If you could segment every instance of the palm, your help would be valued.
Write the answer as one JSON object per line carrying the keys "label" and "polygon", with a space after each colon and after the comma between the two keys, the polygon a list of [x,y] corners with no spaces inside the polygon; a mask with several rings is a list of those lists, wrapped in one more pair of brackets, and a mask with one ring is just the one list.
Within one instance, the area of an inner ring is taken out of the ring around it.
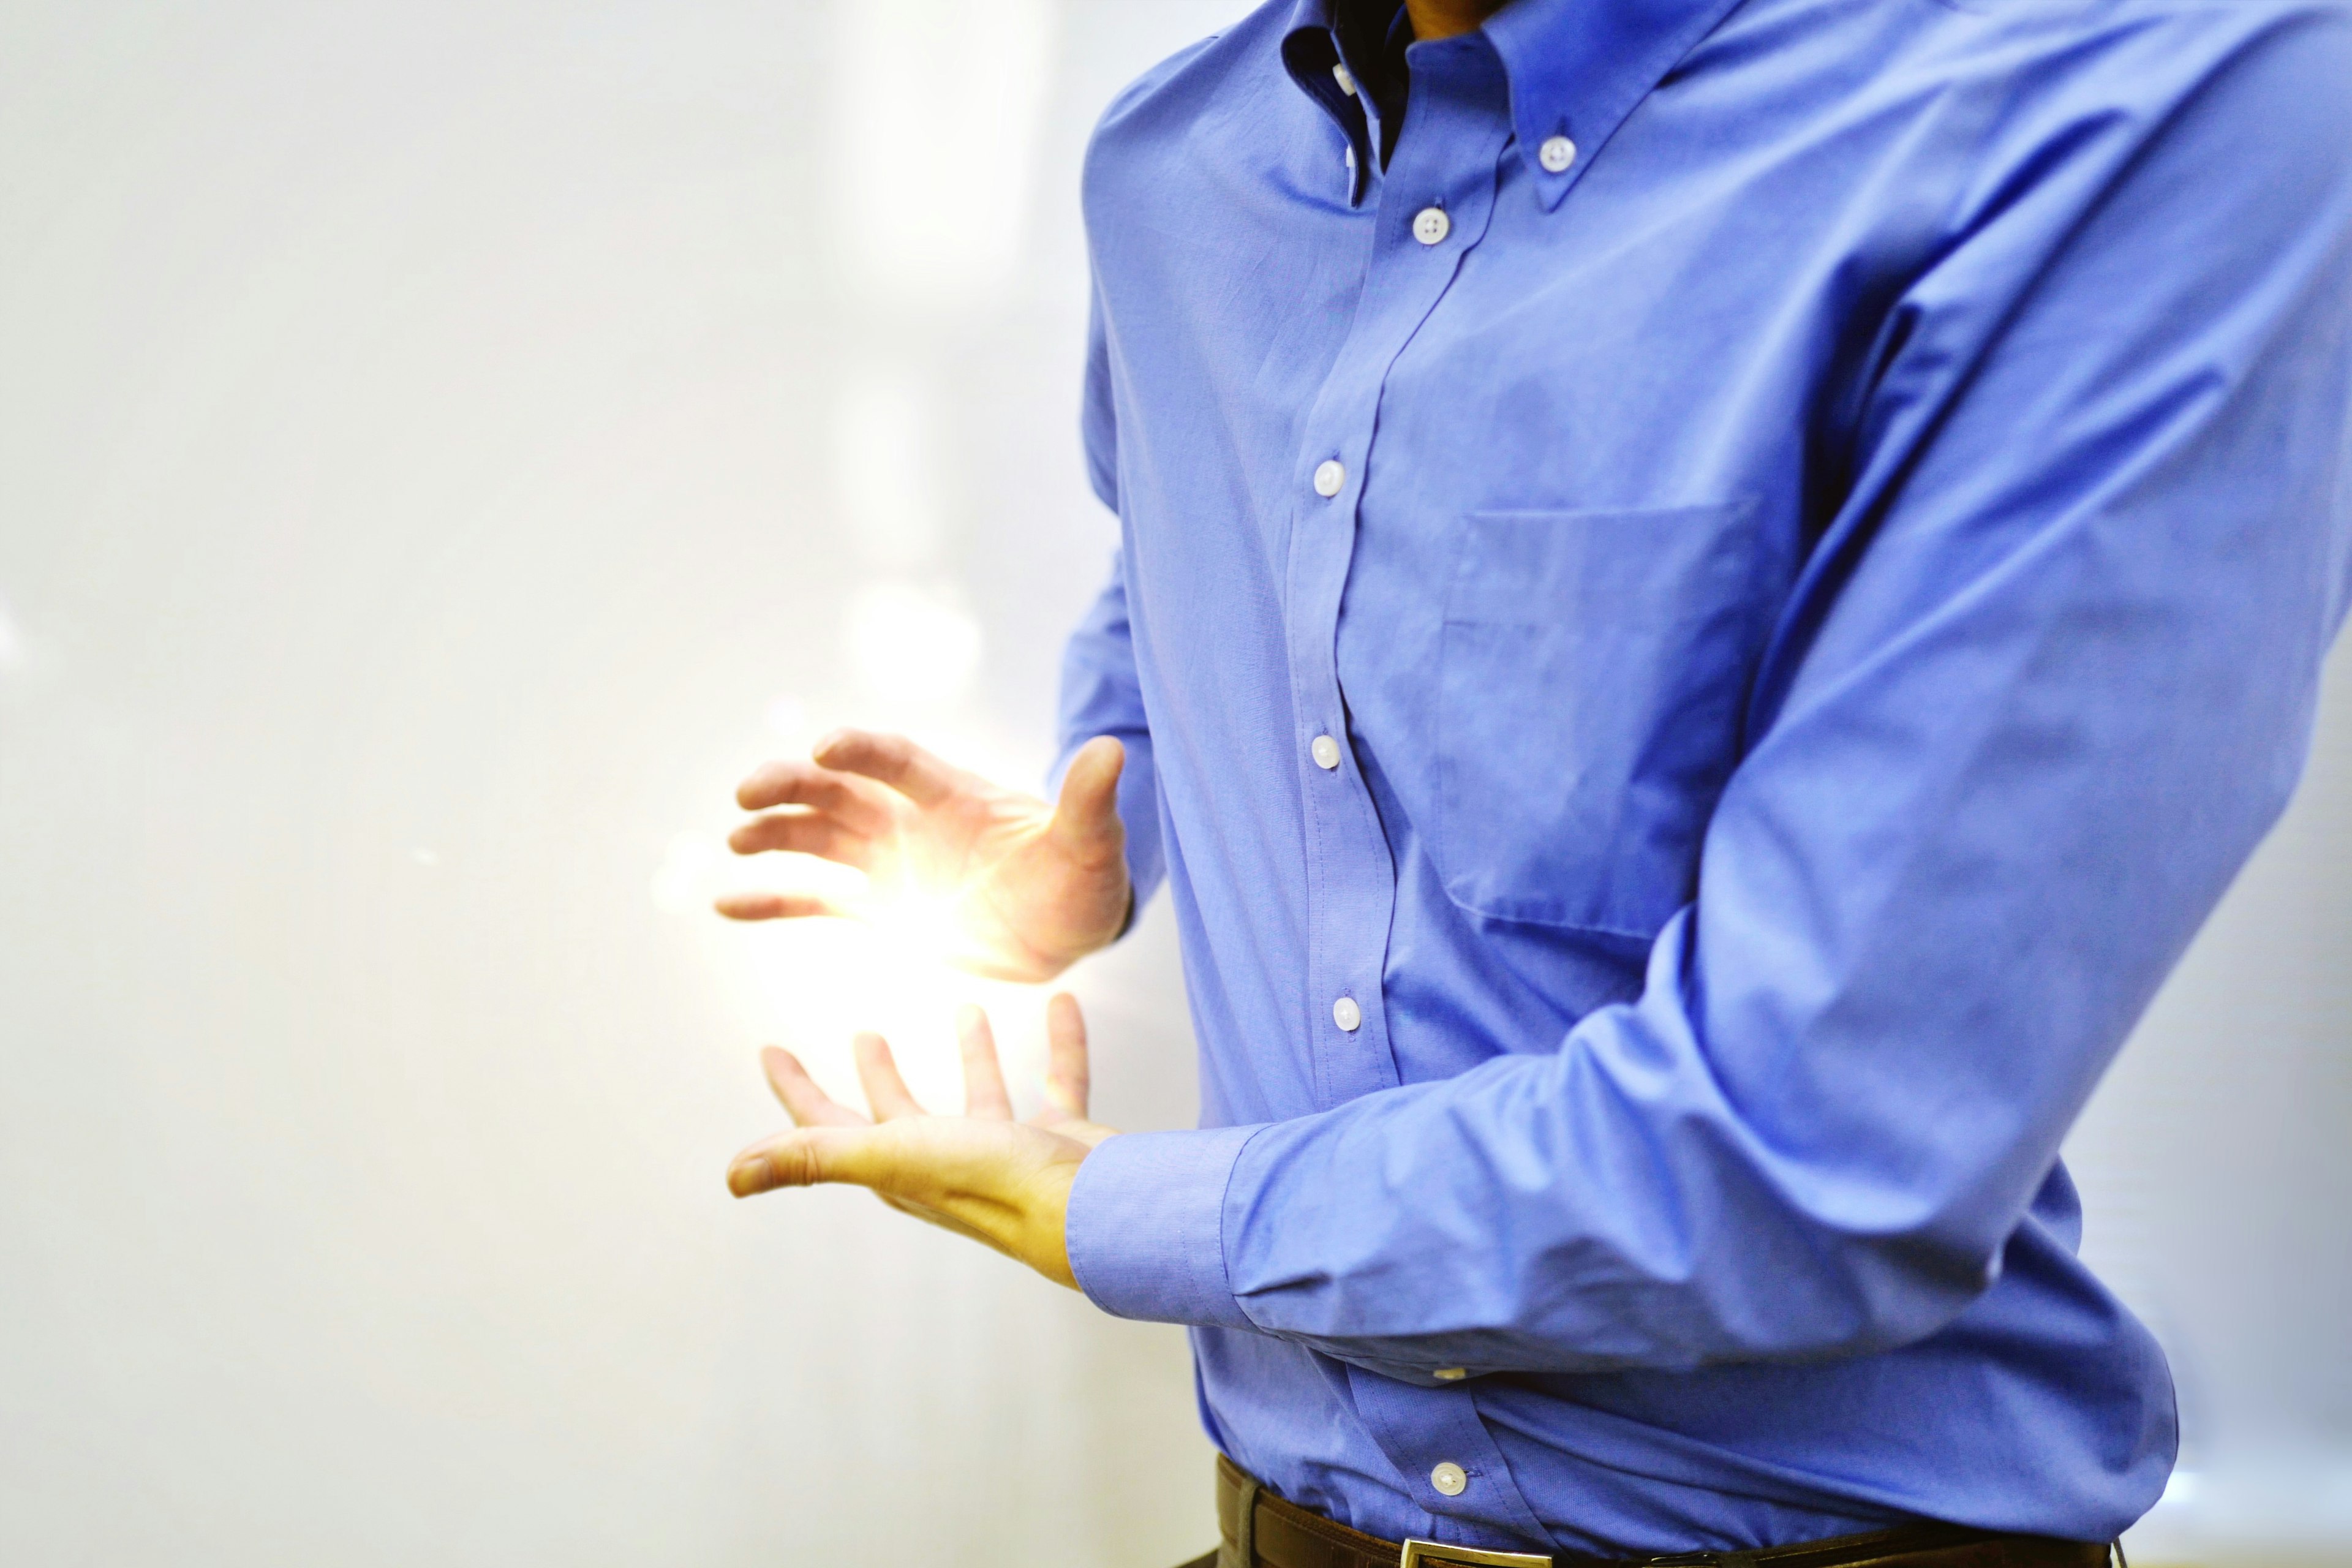
{"label": "palm", "polygon": [[1094,741],[1075,759],[1058,807],[953,767],[901,738],[845,731],[821,743],[809,763],[780,762],[761,768],[737,793],[741,805],[764,814],[737,830],[730,841],[740,854],[786,850],[817,855],[864,871],[871,891],[862,901],[789,894],[737,895],[719,900],[720,912],[743,921],[837,914],[885,920],[912,910],[945,914],[950,959],[964,967],[1001,978],[1045,980],[1116,936],[1126,917],[1129,889],[1115,794],[1122,754],[1117,741]]}

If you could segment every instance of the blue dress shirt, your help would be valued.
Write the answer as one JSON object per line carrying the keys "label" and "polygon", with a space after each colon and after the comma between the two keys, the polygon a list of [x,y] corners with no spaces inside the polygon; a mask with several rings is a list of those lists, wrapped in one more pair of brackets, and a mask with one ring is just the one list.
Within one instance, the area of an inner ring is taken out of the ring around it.
{"label": "blue dress shirt", "polygon": [[2176,1445],[2169,1376],[2152,1338],[2076,1260],[2080,1216],[2060,1141],[2150,996],[2287,797],[2305,755],[2320,664],[2352,591],[2352,16],[2317,0],[1515,0],[1475,34],[1412,45],[1403,127],[1383,168],[1377,104],[1343,71],[1328,0],[1279,0],[1152,71],[1108,110],[1084,176],[1097,299],[1085,426],[1095,483],[1122,524],[1118,568],[1067,654],[1064,738],[1120,735],[1133,875],[1173,896],[1202,1059],[1203,1129],[1114,1138],[1083,1164],[1068,1212],[1072,1267],[1108,1311],[1193,1325],[1203,1415],[1214,1442],[1283,1495],[1380,1535],[1612,1556],[1753,1547],[1927,1518],[2091,1540],[2118,1532],[2158,1496]]}

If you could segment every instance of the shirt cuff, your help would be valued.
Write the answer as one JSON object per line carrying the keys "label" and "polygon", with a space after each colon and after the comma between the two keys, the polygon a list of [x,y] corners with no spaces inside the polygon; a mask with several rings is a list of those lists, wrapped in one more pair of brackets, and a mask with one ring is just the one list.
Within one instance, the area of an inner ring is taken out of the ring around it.
{"label": "shirt cuff", "polygon": [[1081,1164],[1067,1204],[1066,1240],[1070,1267],[1085,1293],[1106,1312],[1129,1319],[1242,1329],[1253,1328],[1233,1296],[1225,1268],[1222,1231],[1224,1193],[1240,1150],[1260,1128],[1246,1127],[1119,1134],[1101,1142]]}

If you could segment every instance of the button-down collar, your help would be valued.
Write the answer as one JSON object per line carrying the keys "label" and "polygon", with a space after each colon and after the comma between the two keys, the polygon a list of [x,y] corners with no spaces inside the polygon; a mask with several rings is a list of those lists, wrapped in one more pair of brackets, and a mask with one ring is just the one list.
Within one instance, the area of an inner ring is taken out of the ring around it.
{"label": "button-down collar", "polygon": [[[1535,176],[1529,184],[1547,208],[1556,208],[1622,121],[1655,85],[1738,0],[1515,0],[1486,20],[1482,27],[1503,62],[1509,84],[1513,127],[1519,153]],[[1372,161],[1360,100],[1342,94],[1329,68],[1340,59],[1336,35],[1336,0],[1297,0],[1283,43],[1285,62],[1295,81],[1339,122],[1356,150],[1356,173],[1351,199],[1360,199]],[[1538,160],[1543,142],[1559,134],[1572,139],[1580,154],[1564,171],[1548,171]]]}

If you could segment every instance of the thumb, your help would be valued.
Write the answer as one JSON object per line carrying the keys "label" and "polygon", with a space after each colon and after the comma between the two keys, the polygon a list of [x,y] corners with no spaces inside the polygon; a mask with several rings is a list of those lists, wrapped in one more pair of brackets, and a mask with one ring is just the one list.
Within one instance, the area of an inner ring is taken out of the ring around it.
{"label": "thumb", "polygon": [[1101,848],[1123,842],[1123,830],[1118,814],[1118,785],[1124,765],[1124,746],[1116,737],[1101,736],[1088,742],[1074,758],[1065,776],[1053,819],[1054,833],[1076,847]]}
{"label": "thumb", "polygon": [[875,1130],[870,1127],[814,1126],[793,1130],[747,1148],[730,1162],[727,1178],[730,1192],[739,1198],[782,1188],[805,1186],[841,1182],[869,1185],[867,1152]]}

